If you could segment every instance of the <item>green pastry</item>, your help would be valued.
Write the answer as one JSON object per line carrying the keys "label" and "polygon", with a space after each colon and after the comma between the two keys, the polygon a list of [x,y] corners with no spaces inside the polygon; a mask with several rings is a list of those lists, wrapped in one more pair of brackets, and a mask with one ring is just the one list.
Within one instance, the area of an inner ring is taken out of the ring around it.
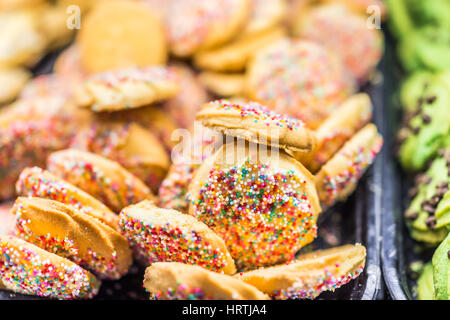
{"label": "green pastry", "polygon": [[443,241],[436,250],[434,254],[432,259],[433,271],[434,291],[434,295],[436,300],[449,300],[450,292],[449,280],[450,278],[450,270],[448,266],[450,258],[450,233]]}
{"label": "green pastry", "polygon": [[424,242],[432,245],[436,245],[442,241],[448,234],[450,227],[450,193],[449,189],[450,181],[450,177],[449,173],[450,167],[450,148],[445,151],[440,152],[439,156],[433,161],[430,167],[425,174],[421,174],[416,177],[416,186],[410,190],[410,195],[413,199],[405,214],[406,221],[411,233],[412,238],[418,241]]}
{"label": "green pastry", "polygon": [[431,262],[430,262],[425,265],[419,278],[417,282],[417,289],[418,299],[421,300],[434,300],[434,290],[433,271],[433,267]]}
{"label": "green pastry", "polygon": [[432,81],[433,77],[433,73],[426,71],[418,71],[413,73],[404,80],[400,92],[400,99],[402,107],[408,112],[415,112],[419,107],[419,102],[425,91]]}
{"label": "green pastry", "polygon": [[399,133],[400,146],[399,153],[399,158],[400,162],[404,168],[410,171],[421,171],[425,166],[437,153],[439,149],[447,147],[449,142],[450,128],[450,84],[447,80],[448,73],[444,73],[433,77],[429,84],[424,90],[423,94],[417,100],[416,107],[411,110],[406,110],[403,126]]}

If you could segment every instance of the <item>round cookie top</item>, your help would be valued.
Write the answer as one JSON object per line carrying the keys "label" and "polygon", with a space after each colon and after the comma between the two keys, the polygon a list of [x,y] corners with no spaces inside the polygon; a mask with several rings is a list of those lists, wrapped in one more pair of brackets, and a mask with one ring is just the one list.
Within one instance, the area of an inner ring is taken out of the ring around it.
{"label": "round cookie top", "polygon": [[151,201],[144,201],[123,209],[120,215],[120,228],[122,233],[128,240],[140,261],[148,265],[158,261],[177,262],[199,265],[213,271],[231,274],[236,272],[234,263],[222,239],[220,238],[204,224],[193,217],[174,210],[158,208]]}
{"label": "round cookie top", "polygon": [[196,300],[267,300],[270,298],[258,290],[254,287],[242,281],[229,276],[209,271],[201,267],[174,262],[156,262],[146,269],[144,281],[144,286],[150,293],[152,299],[171,300],[183,299]]}
{"label": "round cookie top", "polygon": [[97,294],[101,283],[89,272],[80,267],[76,264],[66,259],[41,249],[34,245],[14,237],[0,235],[0,271],[1,277],[0,281],[3,287],[18,293],[61,299],[69,299],[92,298]]}
{"label": "round cookie top", "polygon": [[294,151],[299,151],[308,152],[315,148],[316,140],[313,132],[305,128],[304,123],[297,119],[281,114],[274,112],[267,107],[256,102],[240,103],[233,103],[226,100],[219,100],[207,103],[197,115],[196,119],[201,121],[203,126],[215,129],[220,131],[227,135],[235,136],[255,143],[259,142],[273,146]]}
{"label": "round cookie top", "polygon": [[84,81],[76,90],[75,97],[79,105],[89,107],[94,111],[113,111],[144,106],[159,101],[168,99],[173,97],[179,92],[179,86],[175,74],[168,68],[157,66],[140,68],[134,67],[99,73],[89,76]]}
{"label": "round cookie top", "polygon": [[244,143],[235,142],[224,145],[211,157],[202,164],[196,173],[189,187],[189,197],[191,201],[189,212],[207,225],[224,240],[231,255],[236,261],[238,270],[254,268],[292,260],[296,252],[316,237],[316,219],[321,209],[318,200],[313,177],[303,165],[281,150],[263,152]]}
{"label": "round cookie top", "polygon": [[366,250],[364,246],[357,244],[355,245],[346,245],[330,249],[322,250],[300,255],[299,257],[290,263],[267,268],[263,268],[235,275],[235,278],[240,279],[254,286],[263,292],[275,299],[314,299],[324,291],[334,290],[356,278],[362,273],[365,264]]}
{"label": "round cookie top", "polygon": [[189,56],[201,49],[207,49],[221,44],[229,40],[238,33],[240,27],[242,27],[250,11],[250,0],[211,0],[207,1],[187,0],[177,0],[169,2],[166,13],[166,31],[171,51],[177,56]]}
{"label": "round cookie top", "polygon": [[49,172],[38,167],[30,167],[23,170],[18,179],[16,185],[16,190],[18,195],[27,196],[40,197],[57,201],[70,205],[99,220],[114,229],[118,228],[118,217],[108,208],[102,203],[85,192],[62,179],[54,175]]}
{"label": "round cookie top", "polygon": [[277,112],[295,117],[304,121],[307,127],[315,129],[354,89],[354,80],[349,76],[337,57],[326,51],[324,47],[311,41],[284,38],[265,47],[258,52],[248,66],[246,86],[250,99],[258,101],[268,106]]}
{"label": "round cookie top", "polygon": [[116,162],[92,153],[74,149],[68,149],[52,153],[47,160],[47,170],[84,191],[101,201],[114,211],[119,212],[123,208],[131,204],[147,199],[154,199],[152,192],[143,182]]}
{"label": "round cookie top", "polygon": [[132,261],[132,256],[127,240],[116,231],[105,224],[73,207],[54,200],[32,197],[17,197],[11,212],[15,217],[15,235],[47,251],[68,259],[95,273],[101,279],[117,279],[127,273]]}
{"label": "round cookie top", "polygon": [[287,5],[285,0],[251,0],[251,11],[249,21],[246,25],[243,31],[240,35],[240,37],[246,37],[254,35],[266,31],[275,27],[282,22],[283,17],[284,18],[287,11]]}

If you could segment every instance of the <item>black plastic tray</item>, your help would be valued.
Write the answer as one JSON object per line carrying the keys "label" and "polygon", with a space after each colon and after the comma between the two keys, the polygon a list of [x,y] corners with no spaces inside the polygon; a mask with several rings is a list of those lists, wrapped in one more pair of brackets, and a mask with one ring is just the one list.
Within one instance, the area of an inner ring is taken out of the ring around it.
{"label": "black plastic tray", "polygon": [[[384,288],[381,271],[380,242],[380,234],[382,203],[382,182],[384,157],[380,155],[361,181],[355,193],[344,203],[338,205],[323,213],[319,219],[319,237],[309,246],[304,250],[327,248],[343,244],[360,243],[366,246],[367,252],[366,266],[363,273],[355,280],[333,292],[326,292],[319,296],[318,299],[336,300],[371,300],[384,298]],[[130,274],[117,281],[104,281],[96,300],[149,299],[142,286],[144,268],[136,265],[131,268]],[[383,106],[383,86],[379,84],[369,86],[363,90],[370,95],[374,105],[374,121],[379,127],[383,120],[383,115],[381,111]],[[36,69],[35,75],[51,72],[53,63],[58,54],[51,54],[42,61]],[[6,300],[41,299],[41,298],[22,295],[4,291],[0,291],[0,300]]]}

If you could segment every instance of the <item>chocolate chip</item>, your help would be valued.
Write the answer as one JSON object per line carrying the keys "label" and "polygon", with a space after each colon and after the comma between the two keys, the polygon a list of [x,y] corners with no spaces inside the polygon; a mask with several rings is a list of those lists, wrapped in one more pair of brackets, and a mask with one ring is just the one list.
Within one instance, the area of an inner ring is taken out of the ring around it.
{"label": "chocolate chip", "polygon": [[436,209],[435,208],[434,206],[429,203],[429,201],[423,201],[421,204],[421,209],[426,212],[430,214],[434,214]]}
{"label": "chocolate chip", "polygon": [[438,156],[440,157],[444,157],[445,155],[445,149],[440,149],[438,152]]}
{"label": "chocolate chip", "polygon": [[448,259],[450,259],[450,249],[448,252]]}
{"label": "chocolate chip", "polygon": [[436,208],[439,203],[441,199],[442,198],[436,195],[434,195],[429,201],[430,205]]}
{"label": "chocolate chip", "polygon": [[429,229],[434,229],[436,225],[436,218],[433,216],[429,216],[426,220],[425,222]]}
{"label": "chocolate chip", "polygon": [[409,220],[416,220],[418,218],[419,214],[420,213],[416,212],[407,211],[405,215],[405,217]]}
{"label": "chocolate chip", "polygon": [[415,184],[418,185],[424,183],[429,180],[429,177],[424,173],[420,173],[422,174],[418,174],[415,178]]}
{"label": "chocolate chip", "polygon": [[429,104],[430,104],[434,103],[437,98],[436,96],[431,96],[427,98],[426,102]]}
{"label": "chocolate chip", "polygon": [[420,132],[420,127],[414,127],[416,128],[412,128],[412,132],[415,136],[416,135]]}
{"label": "chocolate chip", "polygon": [[416,187],[411,188],[408,192],[408,195],[410,199],[412,199],[416,197],[418,193],[418,188]]}
{"label": "chocolate chip", "polygon": [[429,124],[431,122],[431,118],[430,116],[426,114],[422,114],[421,119],[422,117],[422,119],[425,124]]}
{"label": "chocolate chip", "polygon": [[435,194],[437,196],[441,198],[448,192],[448,188],[437,188]]}
{"label": "chocolate chip", "polygon": [[448,188],[448,182],[446,181],[444,181],[439,183],[436,185],[436,189],[437,188],[441,189]]}
{"label": "chocolate chip", "polygon": [[421,108],[424,102],[423,96],[422,98],[421,96],[418,100],[417,106],[419,107],[417,108]]}

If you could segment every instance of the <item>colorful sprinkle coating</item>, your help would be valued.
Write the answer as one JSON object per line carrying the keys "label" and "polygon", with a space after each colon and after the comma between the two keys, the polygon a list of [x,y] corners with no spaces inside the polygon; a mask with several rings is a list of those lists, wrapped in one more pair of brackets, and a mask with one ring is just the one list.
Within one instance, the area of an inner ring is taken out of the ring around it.
{"label": "colorful sprinkle coating", "polygon": [[381,139],[375,146],[374,145],[368,153],[367,151],[367,147],[361,146],[356,150],[351,152],[343,153],[348,161],[348,165],[346,169],[338,174],[339,175],[331,176],[327,175],[323,184],[323,189],[318,190],[319,198],[321,204],[328,207],[334,204],[340,197],[342,190],[348,189],[351,186],[356,186],[356,185],[365,171],[373,162],[376,156],[381,149],[383,143]]}
{"label": "colorful sprinkle coating", "polygon": [[20,238],[41,248],[47,251],[68,259],[90,270],[99,276],[104,279],[115,279],[119,278],[124,274],[117,269],[117,252],[113,251],[110,258],[103,257],[99,253],[87,248],[84,254],[81,253],[78,247],[74,245],[74,241],[66,237],[64,238],[57,238],[48,233],[44,235],[34,233],[29,226],[32,220],[21,218],[26,208],[20,203],[14,206],[12,213],[16,215],[15,235]]}
{"label": "colorful sprinkle coating", "polygon": [[211,103],[215,105],[226,110],[233,110],[238,111],[243,118],[246,117],[254,118],[254,123],[260,122],[264,123],[266,126],[275,125],[281,128],[287,128],[292,131],[304,126],[304,123],[300,120],[281,114],[275,112],[271,110],[267,107],[256,102],[251,102],[243,104],[235,104],[230,102],[226,100],[218,100]]}
{"label": "colorful sprinkle coating", "polygon": [[221,272],[228,264],[227,258],[222,250],[213,247],[211,243],[204,239],[201,234],[192,228],[180,227],[169,223],[153,224],[142,221],[127,214],[127,209],[124,209],[120,215],[119,225],[122,233],[128,240],[135,254],[143,264],[149,265],[155,262],[180,262],[188,264],[198,265],[212,271]]}
{"label": "colorful sprinkle coating", "polygon": [[254,68],[250,70],[250,86],[255,99],[266,104],[277,112],[295,117],[304,121],[307,127],[314,129],[353,91],[354,84],[345,71],[325,49],[316,43],[302,40],[293,40],[283,39],[267,47],[261,53],[256,55],[253,63]]}
{"label": "colorful sprinkle coating", "polygon": [[177,288],[168,288],[167,291],[163,292],[154,293],[150,293],[150,299],[155,300],[215,300],[213,296],[207,295],[199,288],[191,288],[183,284],[179,284]]}
{"label": "colorful sprinkle coating", "polygon": [[323,269],[323,274],[318,277],[314,282],[314,286],[310,288],[301,281],[300,281],[289,288],[277,291],[272,294],[272,298],[277,300],[296,299],[312,299],[316,298],[319,294],[325,291],[334,291],[338,288],[356,278],[363,272],[364,268],[365,267],[361,266],[354,272],[349,273],[341,276],[336,276],[339,272],[339,265],[337,264],[335,268],[334,273],[327,269]]}
{"label": "colorful sprinkle coating", "polygon": [[[120,212],[121,209],[131,204],[136,203],[151,197],[151,192],[138,178],[127,172],[126,173],[124,168],[121,176],[122,180],[112,180],[102,168],[93,161],[88,158],[92,155],[83,156],[83,154],[77,154],[72,151],[53,153],[48,159],[47,166],[49,171],[53,173],[83,190],[102,202],[116,212]],[[118,167],[117,170],[123,169]]]}
{"label": "colorful sprinkle coating", "polygon": [[235,259],[238,269],[251,269],[292,260],[296,252],[315,238],[317,229],[315,216],[312,211],[308,194],[303,191],[306,181],[299,178],[295,171],[278,172],[272,173],[269,167],[263,164],[253,164],[249,158],[244,165],[224,170],[215,167],[210,171],[207,181],[202,184],[197,200],[192,202],[195,210],[195,216],[215,231],[226,243],[231,256]]}
{"label": "colorful sprinkle coating", "polygon": [[32,250],[32,246],[23,241],[23,246],[13,247],[5,237],[0,240],[0,276],[5,286],[17,292],[26,294],[64,299],[91,298],[97,294],[100,283],[92,274],[66,259],[67,263],[55,264],[49,259],[44,257],[36,250]]}

